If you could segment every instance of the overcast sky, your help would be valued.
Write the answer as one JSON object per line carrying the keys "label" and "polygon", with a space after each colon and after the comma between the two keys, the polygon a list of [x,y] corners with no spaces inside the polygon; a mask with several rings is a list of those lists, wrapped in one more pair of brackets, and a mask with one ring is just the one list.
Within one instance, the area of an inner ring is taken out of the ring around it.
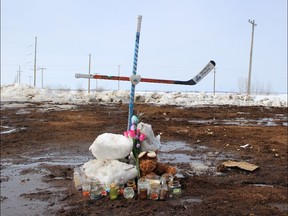
{"label": "overcast sky", "polygon": [[[74,78],[75,73],[88,73],[89,53],[92,57],[91,66],[91,73],[95,73],[107,75],[118,75],[118,65],[120,65],[120,75],[127,76],[132,75],[137,15],[143,15],[137,73],[146,78],[151,78],[181,80],[188,80],[192,78],[211,60],[216,61],[216,90],[239,92],[248,76],[252,27],[248,20],[255,20],[254,46],[252,68],[252,88],[262,89],[277,92],[287,93],[287,0],[141,0],[29,0],[1,0],[1,84],[14,83],[17,72],[21,68],[21,83],[33,84],[33,77],[35,38],[37,35],[37,68],[44,68],[44,87],[77,89],[82,88],[87,89],[87,80]],[[154,91],[158,90],[173,91],[213,91],[213,73],[209,73],[201,82],[194,86],[187,86],[141,83],[137,85],[136,90],[143,90]],[[90,86],[107,89],[118,89],[118,81],[93,80]],[[126,90],[130,89],[130,82],[120,82],[120,89]],[[36,76],[37,86],[41,88],[41,69]]]}

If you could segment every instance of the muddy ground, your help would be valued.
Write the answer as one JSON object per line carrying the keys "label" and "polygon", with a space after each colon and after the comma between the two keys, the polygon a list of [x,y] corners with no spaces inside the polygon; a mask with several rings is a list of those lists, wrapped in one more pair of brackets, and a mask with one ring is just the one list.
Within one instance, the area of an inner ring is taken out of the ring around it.
{"label": "muddy ground", "polygon": [[[164,201],[141,200],[136,197],[129,200],[122,198],[112,201],[107,197],[97,201],[82,196],[80,191],[75,190],[73,183],[73,169],[93,158],[88,149],[97,136],[105,132],[114,133],[122,133],[126,130],[128,105],[124,104],[102,104],[76,105],[71,108],[69,104],[2,102],[1,111],[1,215],[142,215],[269,215],[288,215],[288,209],[287,188],[288,184],[287,173],[287,108],[219,106],[186,108],[173,106],[162,106],[139,104],[134,105],[136,113],[141,116],[143,122],[151,124],[156,135],[161,133],[161,142],[163,146],[161,160],[177,166],[178,172],[177,177],[180,181],[182,189],[182,196]],[[258,165],[260,168],[252,172],[234,168],[223,170],[216,169],[221,163],[228,160],[243,161]]]}

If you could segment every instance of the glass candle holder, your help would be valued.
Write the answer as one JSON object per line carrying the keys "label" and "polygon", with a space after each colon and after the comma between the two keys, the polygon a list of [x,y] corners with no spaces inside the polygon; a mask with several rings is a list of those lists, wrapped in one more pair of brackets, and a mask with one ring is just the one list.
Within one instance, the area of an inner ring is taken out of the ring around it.
{"label": "glass candle holder", "polygon": [[140,192],[140,188],[146,188],[148,191],[150,186],[149,185],[149,181],[145,179],[139,179],[138,182],[138,195]]}
{"label": "glass candle holder", "polygon": [[142,188],[139,188],[139,197],[142,201],[143,200],[147,199],[148,192],[148,188],[144,187],[140,187]]}
{"label": "glass candle holder", "polygon": [[132,187],[135,192],[137,189],[137,187],[134,179],[130,179],[132,180],[128,180],[126,184],[128,188],[129,187]]}
{"label": "glass candle holder", "polygon": [[81,176],[80,169],[81,168],[78,167],[74,168],[74,170],[73,177],[75,189],[77,190],[81,190]]}
{"label": "glass candle holder", "polygon": [[119,187],[117,186],[110,188],[110,200],[114,200],[118,198],[118,193]]}
{"label": "glass candle holder", "polygon": [[126,187],[125,189],[124,187],[124,191],[123,194],[126,199],[130,199],[134,197],[134,191],[133,187]]}
{"label": "glass candle holder", "polygon": [[90,196],[91,186],[90,185],[90,181],[87,179],[86,178],[82,184],[82,195],[88,197],[86,196]]}
{"label": "glass candle holder", "polygon": [[168,192],[168,188],[166,184],[162,185],[161,184],[160,191],[159,199],[162,200],[166,200],[166,199]]}
{"label": "glass candle holder", "polygon": [[150,199],[153,200],[158,200],[159,197],[160,185],[156,184],[152,184],[150,188],[149,195]]}
{"label": "glass candle holder", "polygon": [[178,181],[174,181],[170,183],[168,187],[169,189],[169,196],[170,198],[175,197],[180,197],[182,192],[180,182]]}
{"label": "glass candle holder", "polygon": [[97,182],[91,182],[90,187],[91,185],[90,198],[93,199],[97,200],[102,198],[103,196],[103,191],[105,191],[105,185],[103,183],[99,182],[95,181]]}

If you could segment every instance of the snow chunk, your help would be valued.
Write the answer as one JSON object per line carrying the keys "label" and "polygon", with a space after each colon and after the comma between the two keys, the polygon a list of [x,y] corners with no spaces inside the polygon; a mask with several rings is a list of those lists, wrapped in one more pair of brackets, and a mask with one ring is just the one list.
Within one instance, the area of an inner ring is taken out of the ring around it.
{"label": "snow chunk", "polygon": [[124,181],[127,182],[127,181],[136,177],[138,173],[135,165],[133,165],[117,161],[118,160],[98,160],[94,159],[96,160],[91,160],[85,163],[84,163],[83,167],[85,174],[88,178],[93,178],[98,179],[103,182],[108,186],[113,182],[115,182],[119,177],[123,177]]}
{"label": "snow chunk", "polygon": [[132,139],[128,138],[123,135],[117,134],[107,133],[105,133],[98,136],[93,143],[89,148],[89,149],[95,157],[99,160],[115,159],[119,159],[124,158],[129,155],[132,150],[133,146],[133,142]]}

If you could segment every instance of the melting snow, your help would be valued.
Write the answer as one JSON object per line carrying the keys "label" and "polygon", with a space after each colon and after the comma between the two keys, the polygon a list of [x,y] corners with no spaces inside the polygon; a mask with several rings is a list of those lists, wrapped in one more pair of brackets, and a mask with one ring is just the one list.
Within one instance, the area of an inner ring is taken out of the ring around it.
{"label": "melting snow", "polygon": [[[163,105],[193,106],[198,105],[227,105],[250,106],[260,106],[283,107],[287,107],[287,94],[261,95],[250,95],[250,96],[231,93],[218,93],[214,95],[210,93],[200,92],[202,93],[188,92],[137,92],[135,97],[137,102],[148,103]],[[111,91],[93,92],[89,94],[85,91],[63,91],[47,89],[41,89],[22,84],[13,84],[1,86],[1,101],[23,102],[27,101],[36,102],[47,102],[73,104],[94,102],[105,103],[129,103],[129,91]]]}

